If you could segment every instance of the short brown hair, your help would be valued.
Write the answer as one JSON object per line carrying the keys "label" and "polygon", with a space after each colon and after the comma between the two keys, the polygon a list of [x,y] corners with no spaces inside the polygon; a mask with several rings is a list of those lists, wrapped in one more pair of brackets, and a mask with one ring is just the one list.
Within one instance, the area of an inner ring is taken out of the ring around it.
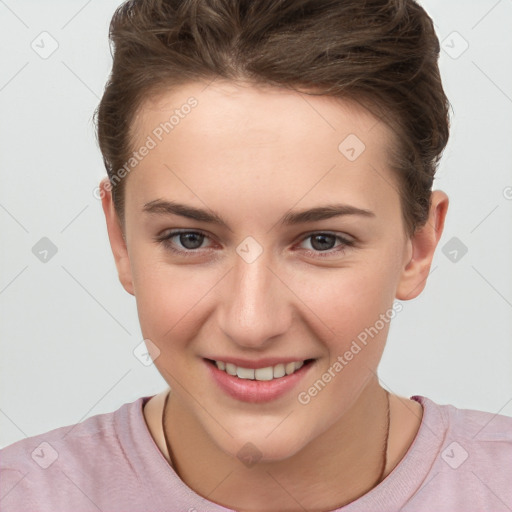
{"label": "short brown hair", "polygon": [[110,37],[113,47],[113,68],[96,114],[98,140],[112,189],[114,203],[120,219],[124,225],[124,180],[113,181],[116,170],[124,165],[133,150],[130,129],[135,113],[144,100],[158,90],[170,89],[189,82],[219,78],[302,91],[355,100],[364,105],[391,127],[395,133],[395,146],[390,151],[390,166],[397,172],[404,223],[409,235],[427,221],[433,181],[440,157],[449,138],[449,104],[442,86],[438,65],[440,46],[430,16],[413,0],[130,0],[118,7],[111,21]]}

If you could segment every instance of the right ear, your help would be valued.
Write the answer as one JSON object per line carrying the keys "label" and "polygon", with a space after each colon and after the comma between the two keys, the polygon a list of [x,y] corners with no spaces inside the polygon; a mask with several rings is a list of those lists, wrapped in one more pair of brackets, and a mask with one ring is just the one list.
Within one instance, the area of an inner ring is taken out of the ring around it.
{"label": "right ear", "polygon": [[111,189],[112,188],[108,177],[102,179],[99,185],[101,201],[106,220],[107,229],[111,247],[118,273],[119,279],[125,290],[132,295],[135,295],[134,290],[130,261],[126,243],[121,226],[119,218],[114,206]]}

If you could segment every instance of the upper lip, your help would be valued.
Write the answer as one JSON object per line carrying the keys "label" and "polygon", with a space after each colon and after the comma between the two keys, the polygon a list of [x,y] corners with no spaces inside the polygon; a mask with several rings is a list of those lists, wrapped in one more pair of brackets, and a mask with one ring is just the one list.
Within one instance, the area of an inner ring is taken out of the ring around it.
{"label": "upper lip", "polygon": [[225,363],[230,363],[240,367],[252,369],[271,367],[281,364],[285,365],[290,362],[305,361],[312,358],[289,357],[285,358],[264,358],[256,360],[250,360],[239,358],[227,357],[219,356],[205,358],[215,361],[221,361]]}

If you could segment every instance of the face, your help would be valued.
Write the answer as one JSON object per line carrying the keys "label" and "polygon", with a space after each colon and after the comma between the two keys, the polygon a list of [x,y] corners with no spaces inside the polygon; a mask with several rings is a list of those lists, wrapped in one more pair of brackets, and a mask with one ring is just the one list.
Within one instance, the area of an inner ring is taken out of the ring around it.
{"label": "face", "polygon": [[[234,455],[249,441],[269,460],[281,460],[295,454],[341,420],[375,376],[385,343],[395,299],[409,286],[413,244],[405,233],[395,176],[388,166],[387,149],[393,138],[388,128],[357,104],[326,97],[217,81],[209,86],[193,83],[145,102],[134,122],[135,148],[149,147],[125,180],[125,220],[126,258],[116,258],[123,286],[135,295],[142,333],[159,349],[154,363],[173,391],[174,402],[222,451]],[[189,97],[195,98],[195,106],[184,108]],[[172,128],[164,124],[176,113]]]}

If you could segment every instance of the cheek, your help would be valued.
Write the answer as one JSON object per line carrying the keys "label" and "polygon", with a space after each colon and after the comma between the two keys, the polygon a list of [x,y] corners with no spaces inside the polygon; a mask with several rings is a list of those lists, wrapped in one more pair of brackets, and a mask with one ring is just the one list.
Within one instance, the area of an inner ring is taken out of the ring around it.
{"label": "cheek", "polygon": [[194,307],[207,290],[207,284],[192,271],[192,267],[174,266],[157,258],[148,252],[147,254],[141,253],[132,258],[132,269],[138,313],[142,332],[145,338],[153,339],[158,345],[165,339],[171,338],[178,341],[182,338],[178,334],[188,322],[188,316],[193,316]]}
{"label": "cheek", "polygon": [[317,312],[332,333],[328,337],[321,340],[328,350],[328,358],[322,361],[318,371],[306,381],[299,391],[297,401],[308,413],[308,418],[324,417],[323,429],[337,420],[352,405],[364,388],[370,378],[374,377],[381,359],[391,320],[397,314],[393,308],[393,281],[389,275],[380,271],[379,266],[375,264],[366,268],[336,270],[334,274],[323,282],[317,280],[315,290],[308,295],[308,306]]}
{"label": "cheek", "polygon": [[393,305],[397,265],[392,251],[376,251],[366,259],[351,267],[336,269],[329,273],[304,276],[301,282],[301,297],[311,310],[315,311],[329,329],[325,338],[321,339],[328,352],[328,358],[321,362],[321,367],[303,387],[297,401],[303,405],[309,404],[312,410],[325,411],[329,410],[333,418],[338,416],[360,392],[369,378],[374,376],[381,358],[391,321],[396,314]]}
{"label": "cheek", "polygon": [[340,345],[339,350],[343,349],[345,344],[366,328],[372,325],[379,319],[381,314],[385,314],[393,304],[397,275],[391,260],[384,261],[381,253],[381,259],[375,258],[344,268],[318,270],[305,272],[300,278],[295,278],[299,283],[293,288],[306,306],[312,310],[327,327],[332,339],[329,343],[331,349],[336,348],[336,342]]}

